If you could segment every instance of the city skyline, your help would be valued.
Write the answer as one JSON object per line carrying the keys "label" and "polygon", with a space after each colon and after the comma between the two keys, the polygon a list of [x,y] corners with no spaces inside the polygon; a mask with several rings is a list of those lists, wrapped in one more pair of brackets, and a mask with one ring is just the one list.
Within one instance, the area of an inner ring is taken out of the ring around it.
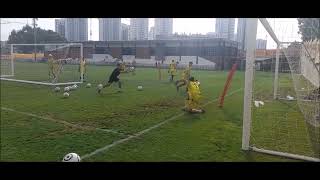
{"label": "city skyline", "polygon": [[[182,33],[191,34],[206,34],[211,32],[215,32],[215,18],[173,18],[173,33],[184,34]],[[295,40],[300,41],[300,35],[298,35],[298,26],[297,19],[289,18],[275,18],[271,19],[268,19],[275,32],[281,41],[293,41]],[[7,40],[10,33],[13,29],[19,30],[26,24],[32,25],[32,18],[1,18],[1,40]],[[99,23],[98,19],[94,18],[88,18],[88,30],[90,30],[90,24],[92,28],[92,37],[88,34],[89,40],[99,40]],[[270,36],[268,36],[265,30],[259,22],[258,27],[257,39],[267,39],[268,43],[267,47],[268,49],[277,47]],[[55,19],[61,19],[59,18],[39,18],[37,22],[38,26],[44,29],[55,30]],[[130,18],[121,18],[121,23],[130,24]],[[154,26],[154,18],[149,18],[149,29]],[[235,35],[236,33],[238,23],[236,18],[234,30],[235,28]],[[7,25],[6,22],[14,22]],[[276,23],[278,22],[283,22],[280,24]]]}

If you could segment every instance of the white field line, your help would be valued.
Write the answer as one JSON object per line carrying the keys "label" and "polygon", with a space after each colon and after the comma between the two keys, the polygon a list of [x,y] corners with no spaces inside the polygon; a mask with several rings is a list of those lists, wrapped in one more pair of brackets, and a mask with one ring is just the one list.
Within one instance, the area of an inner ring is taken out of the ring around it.
{"label": "white field line", "polygon": [[22,114],[28,116],[35,117],[37,118],[51,121],[63,124],[67,126],[80,129],[89,130],[96,130],[105,132],[112,133],[120,135],[123,135],[128,136],[124,134],[111,129],[105,129],[89,127],[82,126],[70,123],[66,121],[54,119],[53,118],[40,116],[30,113],[19,111],[10,108],[2,107],[1,108],[2,110],[14,112],[20,114]]}
{"label": "white field line", "polygon": [[[88,154],[83,155],[81,158],[81,159],[85,159],[93,156],[104,151],[106,151],[115,146],[122,143],[129,141],[134,138],[136,138],[143,135],[144,134],[165,124],[175,119],[184,115],[186,113],[184,112],[183,112],[159,123],[148,128],[132,135],[128,137],[114,142],[96,150]],[[226,95],[226,97],[234,94],[242,90],[242,88],[236,89],[238,90],[233,91]],[[204,104],[204,106],[206,106],[218,100],[219,98],[219,97],[215,99]]]}

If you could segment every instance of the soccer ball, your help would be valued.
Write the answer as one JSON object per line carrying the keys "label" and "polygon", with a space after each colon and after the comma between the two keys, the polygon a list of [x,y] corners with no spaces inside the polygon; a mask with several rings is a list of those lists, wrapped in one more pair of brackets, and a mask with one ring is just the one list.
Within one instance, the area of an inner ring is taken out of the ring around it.
{"label": "soccer ball", "polygon": [[66,92],[70,91],[70,87],[68,86],[64,88],[65,93]]}
{"label": "soccer ball", "polygon": [[67,92],[66,92],[63,94],[64,98],[68,98],[69,97],[69,93]]}
{"label": "soccer ball", "polygon": [[75,84],[72,86],[72,89],[75,89],[73,90],[77,89],[78,86]]}
{"label": "soccer ball", "polygon": [[62,161],[63,162],[80,162],[81,160],[79,155],[75,153],[70,153],[66,155],[65,155]]}
{"label": "soccer ball", "polygon": [[103,87],[102,83],[101,85],[100,83],[98,86],[98,90],[99,88],[101,90]]}
{"label": "soccer ball", "polygon": [[137,88],[138,90],[142,90],[143,87],[142,86],[138,86]]}
{"label": "soccer ball", "polygon": [[89,83],[85,86],[88,88],[90,88],[91,87],[91,83]]}
{"label": "soccer ball", "polygon": [[61,91],[60,90],[60,87],[55,87],[54,91],[57,92]]}

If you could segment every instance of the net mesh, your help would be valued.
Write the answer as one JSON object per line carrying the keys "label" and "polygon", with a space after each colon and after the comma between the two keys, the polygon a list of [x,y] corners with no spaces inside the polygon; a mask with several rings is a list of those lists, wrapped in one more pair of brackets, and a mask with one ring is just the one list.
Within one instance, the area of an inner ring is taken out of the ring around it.
{"label": "net mesh", "polygon": [[[49,83],[55,83],[80,82],[80,76],[79,67],[81,55],[81,46],[72,44],[62,44],[58,45],[46,44],[44,45],[13,45],[13,53],[8,54],[9,57],[13,56],[14,66],[14,77],[10,77],[10,79],[15,79],[38,82]],[[4,64],[3,69],[10,70],[9,63],[5,63],[9,60],[6,60]]]}
{"label": "net mesh", "polygon": [[[279,49],[279,62],[278,89],[275,99],[274,94],[276,59],[276,49],[270,48],[273,53],[262,61],[256,60],[256,67],[254,75],[254,82],[252,108],[252,120],[250,146],[257,148],[311,157],[316,158],[320,158],[320,145],[319,112],[319,69],[316,56],[319,52],[319,47],[311,46],[309,42],[303,43],[294,41],[291,43],[283,43]],[[273,19],[268,23],[274,28],[277,35],[277,31],[282,33],[287,32],[285,24],[281,23],[273,23]],[[268,40],[270,37],[266,31],[265,34]],[[292,37],[291,33],[287,33],[288,37]],[[279,38],[282,42],[286,38]],[[309,54],[313,51],[314,56]],[[261,65],[258,69],[257,63]],[[265,31],[262,28],[261,32]]]}

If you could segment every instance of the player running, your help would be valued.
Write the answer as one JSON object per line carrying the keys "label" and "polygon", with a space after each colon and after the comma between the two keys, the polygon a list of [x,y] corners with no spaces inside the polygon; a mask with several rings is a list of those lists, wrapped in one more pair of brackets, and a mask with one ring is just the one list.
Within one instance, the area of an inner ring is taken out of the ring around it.
{"label": "player running", "polygon": [[182,75],[181,79],[175,82],[175,83],[177,90],[178,92],[179,90],[179,88],[183,86],[186,86],[188,83],[189,77],[190,79],[192,64],[194,63],[190,62],[189,61],[189,65],[182,71]]}
{"label": "player running", "polygon": [[[114,83],[118,83],[119,90],[117,91],[120,92],[121,92],[121,83],[119,77],[121,72],[120,63],[118,63],[116,68],[114,69],[109,78],[109,80],[104,86],[103,84],[103,88],[108,87],[113,83],[116,82]],[[98,93],[100,94],[102,89],[98,89]]]}
{"label": "player running", "polygon": [[201,110],[200,103],[201,95],[199,83],[193,78],[195,77],[190,77],[188,87],[186,103],[186,107],[184,110],[189,112],[192,113],[203,113],[205,112],[202,108]]}
{"label": "player running", "polygon": [[170,74],[170,82],[173,82],[174,76],[176,76],[176,70],[177,72],[176,67],[177,65],[174,61],[173,59],[171,64],[170,62],[168,73]]}

